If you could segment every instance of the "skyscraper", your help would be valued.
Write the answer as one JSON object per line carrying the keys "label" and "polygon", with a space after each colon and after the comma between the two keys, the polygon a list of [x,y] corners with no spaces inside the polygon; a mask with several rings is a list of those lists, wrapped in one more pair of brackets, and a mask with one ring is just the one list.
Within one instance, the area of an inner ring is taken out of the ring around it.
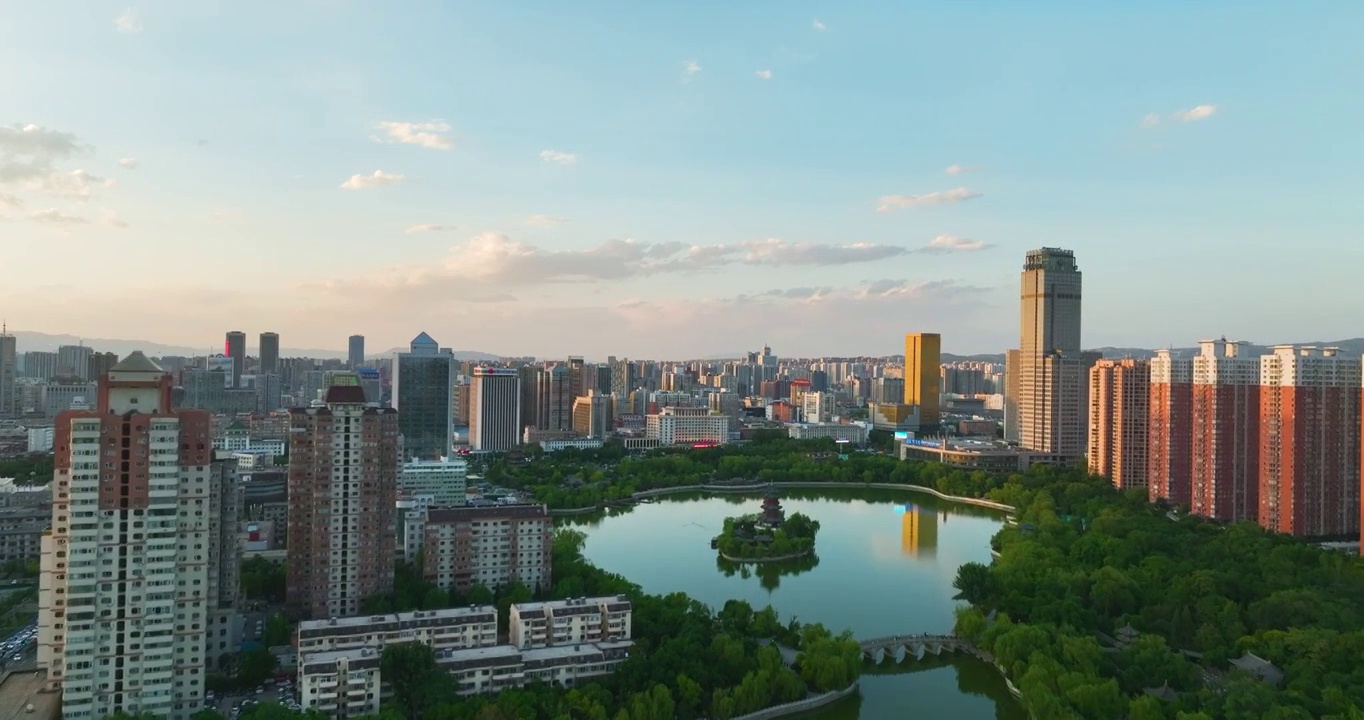
{"label": "skyscraper", "polygon": [[366,597],[392,589],[394,575],[395,511],[399,466],[399,432],[397,411],[367,404],[358,376],[351,374],[334,375],[323,400],[307,408],[292,408],[289,454],[288,582],[287,603],[296,611],[313,619],[357,615]]}
{"label": "skyscraper", "polygon": [[1191,499],[1192,445],[1192,398],[1193,364],[1191,359],[1175,357],[1169,349],[1161,349],[1150,362],[1148,445],[1148,492],[1151,500],[1163,499],[1176,506],[1189,504]]}
{"label": "skyscraper", "polygon": [[82,345],[70,346],[72,345],[59,346],[58,352],[57,375],[73,377],[86,381],[99,379],[89,377],[89,360],[93,352],[91,348]]}
{"label": "skyscraper", "polygon": [[1336,348],[1279,346],[1260,358],[1260,405],[1258,523],[1272,531],[1301,536],[1335,536],[1359,533],[1360,481],[1360,356],[1341,356]]}
{"label": "skyscraper", "polygon": [[276,374],[278,370],[278,364],[280,352],[279,335],[273,332],[262,332],[259,337],[259,374]]}
{"label": "skyscraper", "polygon": [[18,407],[16,382],[18,357],[17,352],[17,340],[14,335],[8,334],[6,330],[0,329],[0,417],[8,417],[17,414]]}
{"label": "skyscraper", "polygon": [[203,410],[171,410],[171,377],[138,351],[114,366],[99,384],[97,410],[67,410],[57,418],[52,528],[43,538],[39,592],[39,665],[47,670],[50,687],[61,692],[64,718],[103,718],[118,712],[184,719],[203,706],[207,637],[219,594],[210,569],[215,539],[214,499],[222,491],[214,486],[211,417]]}
{"label": "skyscraper", "polygon": [[1042,248],[1027,252],[1021,278],[1021,301],[1018,399],[1019,443],[1028,450],[1083,458],[1087,438],[1088,370],[1098,355],[1081,352],[1081,276],[1072,251],[1055,248]]}
{"label": "skyscraper", "polygon": [[1100,360],[1090,369],[1089,388],[1089,434],[1086,463],[1090,472],[1110,479],[1117,488],[1146,487],[1148,480],[1148,432],[1150,409],[1151,367],[1145,360],[1124,359],[1120,360]]}
{"label": "skyscraper", "polygon": [[365,354],[365,336],[356,334],[349,337],[348,344],[348,367],[352,370],[357,370],[364,364]]}
{"label": "skyscraper", "polygon": [[934,333],[912,333],[905,336],[904,404],[917,406],[919,410],[920,428],[936,427],[940,422],[941,364],[941,335]]}
{"label": "skyscraper", "polygon": [[231,388],[237,388],[241,386],[241,376],[245,373],[246,350],[246,336],[244,332],[238,331],[230,331],[226,333],[225,350],[224,354],[232,359]]}
{"label": "skyscraper", "polygon": [[409,352],[399,353],[394,361],[392,384],[392,406],[399,411],[399,427],[404,441],[403,450],[405,457],[432,460],[450,456],[452,447],[454,400],[452,395],[456,376],[453,356],[449,349],[442,350],[434,339],[423,331],[411,341]]}
{"label": "skyscraper", "polygon": [[479,367],[473,370],[473,382],[470,395],[471,411],[469,439],[471,449],[479,451],[508,451],[520,443],[520,405],[519,376],[516,369]]}

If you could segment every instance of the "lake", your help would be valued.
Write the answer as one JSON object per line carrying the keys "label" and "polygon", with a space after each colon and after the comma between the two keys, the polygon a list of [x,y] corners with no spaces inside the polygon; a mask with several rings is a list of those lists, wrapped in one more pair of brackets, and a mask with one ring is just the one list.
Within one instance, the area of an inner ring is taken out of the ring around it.
{"label": "lake", "polygon": [[[822,623],[836,632],[846,628],[860,639],[921,633],[948,634],[953,628],[953,579],[961,563],[990,561],[989,539],[1003,525],[1003,513],[967,505],[947,503],[925,494],[906,491],[834,488],[815,490],[781,490],[784,511],[804,513],[821,523],[814,560],[774,566],[736,566],[719,559],[708,543],[720,531],[724,517],[759,511],[760,494],[676,495],[603,515],[561,518],[561,522],[587,533],[585,556],[601,568],[618,573],[652,593],[683,592],[718,609],[729,599],[745,599],[756,609],[771,604],[785,620]],[[1023,720],[1025,715],[993,668],[971,657],[948,657],[866,666],[859,695],[799,717],[805,720],[897,720],[911,715],[959,720]]]}

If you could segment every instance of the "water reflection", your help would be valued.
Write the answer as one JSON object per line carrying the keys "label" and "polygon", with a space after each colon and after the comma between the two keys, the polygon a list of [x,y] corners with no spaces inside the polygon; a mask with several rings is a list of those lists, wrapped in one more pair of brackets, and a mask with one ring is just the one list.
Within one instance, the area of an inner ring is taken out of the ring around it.
{"label": "water reflection", "polygon": [[[936,510],[909,503],[909,505],[894,505],[895,512],[901,516],[901,550],[907,556],[913,558],[932,558],[937,553],[939,514]],[[941,520],[944,524],[948,516],[943,512]]]}
{"label": "water reflection", "polygon": [[736,563],[717,555],[716,566],[726,577],[732,577],[736,575],[745,580],[755,576],[759,579],[759,584],[770,593],[779,588],[781,577],[798,575],[814,569],[820,564],[817,552],[801,558],[776,562],[754,563]]}

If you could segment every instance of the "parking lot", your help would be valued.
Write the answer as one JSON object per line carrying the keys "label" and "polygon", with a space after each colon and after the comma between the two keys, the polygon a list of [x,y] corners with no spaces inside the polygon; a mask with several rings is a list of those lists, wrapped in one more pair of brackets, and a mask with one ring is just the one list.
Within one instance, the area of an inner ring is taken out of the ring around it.
{"label": "parking lot", "polygon": [[227,694],[215,697],[210,702],[222,715],[230,720],[238,720],[244,710],[255,704],[270,702],[276,702],[291,710],[298,710],[299,706],[292,681],[287,680],[277,684],[272,683],[249,692]]}
{"label": "parking lot", "polygon": [[33,621],[16,631],[0,642],[0,669],[7,670],[23,670],[32,669],[36,660],[36,644],[37,622]]}

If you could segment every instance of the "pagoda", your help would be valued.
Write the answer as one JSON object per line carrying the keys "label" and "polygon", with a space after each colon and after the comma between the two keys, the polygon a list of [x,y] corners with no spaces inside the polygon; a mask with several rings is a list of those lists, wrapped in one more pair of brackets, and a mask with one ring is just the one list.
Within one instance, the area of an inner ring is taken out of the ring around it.
{"label": "pagoda", "polygon": [[785,514],[782,508],[777,490],[774,486],[769,486],[762,503],[762,510],[758,520],[757,525],[764,528],[773,529],[781,526],[785,518]]}

